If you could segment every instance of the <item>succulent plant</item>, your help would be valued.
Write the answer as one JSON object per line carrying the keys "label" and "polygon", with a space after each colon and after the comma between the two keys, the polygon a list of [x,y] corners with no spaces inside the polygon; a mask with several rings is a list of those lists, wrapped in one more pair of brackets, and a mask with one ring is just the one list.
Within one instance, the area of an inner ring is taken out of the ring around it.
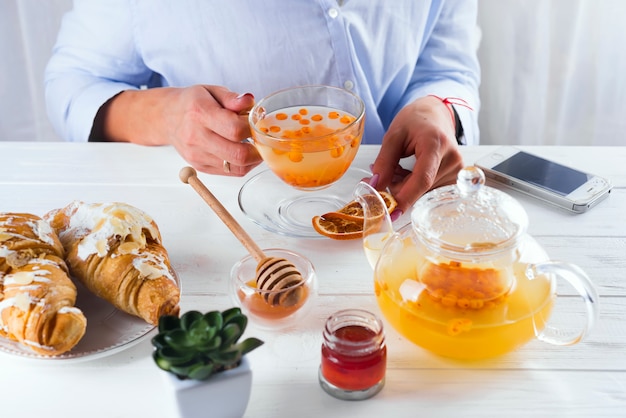
{"label": "succulent plant", "polygon": [[171,315],[164,315],[159,318],[158,333],[151,341],[154,347],[153,358],[159,368],[174,374],[181,379],[205,380],[216,373],[237,367],[240,363],[242,357],[246,354],[262,345],[263,341],[256,338],[250,338],[238,343],[247,325],[247,318],[238,307],[221,311],[211,311],[204,314],[198,311],[188,311],[180,317]]}

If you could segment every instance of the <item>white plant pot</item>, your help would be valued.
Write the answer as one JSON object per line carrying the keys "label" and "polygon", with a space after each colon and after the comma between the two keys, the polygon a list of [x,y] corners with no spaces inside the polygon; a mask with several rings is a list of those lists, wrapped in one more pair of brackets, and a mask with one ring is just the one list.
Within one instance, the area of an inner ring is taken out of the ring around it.
{"label": "white plant pot", "polygon": [[248,404],[251,392],[252,374],[249,362],[244,356],[239,367],[212,375],[209,379],[202,381],[188,379],[184,380],[178,379],[173,373],[163,372],[171,389],[174,394],[180,418],[212,417],[229,418],[239,418],[243,416]]}

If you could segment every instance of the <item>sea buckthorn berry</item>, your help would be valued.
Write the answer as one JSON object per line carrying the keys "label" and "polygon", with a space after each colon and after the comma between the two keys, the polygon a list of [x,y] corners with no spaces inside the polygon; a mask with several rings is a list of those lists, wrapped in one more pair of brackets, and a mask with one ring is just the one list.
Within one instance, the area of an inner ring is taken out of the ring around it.
{"label": "sea buckthorn berry", "polygon": [[345,115],[340,118],[340,122],[344,124],[348,124],[352,122],[352,118],[349,117]]}
{"label": "sea buckthorn berry", "polygon": [[269,131],[270,130],[266,127],[260,127],[260,129],[262,132],[267,134]]}
{"label": "sea buckthorn berry", "polygon": [[280,112],[282,113],[276,113],[276,119],[279,120],[286,120],[288,117],[289,116],[285,113]]}
{"label": "sea buckthorn berry", "polygon": [[282,155],[286,154],[287,151],[281,149],[275,148],[272,149],[272,150],[274,154],[278,155]]}
{"label": "sea buckthorn berry", "polygon": [[298,113],[302,115],[307,115],[308,113],[308,109],[304,108],[300,108],[302,109],[299,109]]}
{"label": "sea buckthorn berry", "polygon": [[292,130],[285,130],[282,135],[281,138],[287,139],[291,139],[295,137],[295,132]]}
{"label": "sea buckthorn berry", "polygon": [[316,114],[311,116],[311,120],[318,122],[323,120],[323,116],[319,114]]}
{"label": "sea buckthorn berry", "polygon": [[472,324],[472,320],[465,318],[455,318],[448,321],[447,326],[447,331],[448,335],[454,336],[459,334],[463,332],[467,332],[471,330]]}
{"label": "sea buckthorn berry", "polygon": [[457,301],[457,306],[461,308],[466,309],[470,307],[470,300],[469,300],[465,298],[459,298]]}
{"label": "sea buckthorn berry", "polygon": [[276,133],[281,131],[281,129],[280,127],[276,125],[272,125],[272,127],[271,125],[269,129],[270,131],[271,132]]}
{"label": "sea buckthorn berry", "polygon": [[484,303],[483,300],[476,299],[472,299],[471,301],[470,299],[470,308],[476,310],[481,309],[484,307]]}
{"label": "sea buckthorn berry", "polygon": [[379,282],[376,281],[374,284],[375,295],[378,297],[381,293],[381,288]]}
{"label": "sea buckthorn berry", "polygon": [[305,134],[310,134],[312,130],[311,129],[309,126],[303,126],[301,129],[301,131]]}
{"label": "sea buckthorn berry", "polygon": [[344,148],[343,146],[339,146],[330,150],[331,157],[335,158],[339,158],[343,153],[344,152]]}
{"label": "sea buckthorn berry", "polygon": [[332,111],[328,113],[328,117],[331,119],[338,119],[340,117],[339,113],[335,111]]}
{"label": "sea buckthorn berry", "polygon": [[299,114],[293,114],[291,117],[291,119],[296,120],[300,120],[302,116]]}
{"label": "sea buckthorn berry", "polygon": [[303,155],[301,152],[292,150],[288,154],[289,160],[295,163],[301,162],[303,159]]}
{"label": "sea buckthorn berry", "polygon": [[308,184],[310,180],[308,176],[304,175],[298,175],[296,178],[296,184],[300,186],[308,186]]}
{"label": "sea buckthorn berry", "polygon": [[450,293],[447,294],[441,298],[441,303],[445,306],[451,307],[456,305],[457,299],[458,298],[454,295]]}
{"label": "sea buckthorn berry", "polygon": [[486,299],[485,294],[479,291],[474,290],[470,292],[469,291],[469,296],[474,299],[484,300]]}
{"label": "sea buckthorn berry", "polygon": [[308,119],[302,119],[298,121],[300,122],[299,123],[303,125],[308,125],[310,124],[310,120]]}

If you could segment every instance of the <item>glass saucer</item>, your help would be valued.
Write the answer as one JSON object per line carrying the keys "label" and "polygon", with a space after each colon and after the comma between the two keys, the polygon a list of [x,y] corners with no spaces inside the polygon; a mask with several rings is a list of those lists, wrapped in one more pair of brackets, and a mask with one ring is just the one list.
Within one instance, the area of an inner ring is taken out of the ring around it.
{"label": "glass saucer", "polygon": [[241,188],[238,197],[239,207],[248,218],[268,231],[291,237],[314,238],[325,238],[315,231],[312,225],[312,220],[314,216],[337,210],[353,199],[353,191],[357,184],[363,179],[371,177],[371,172],[358,168],[350,167],[342,178],[325,189],[314,191],[307,191],[299,190],[287,185],[270,170],[263,171],[250,178]]}

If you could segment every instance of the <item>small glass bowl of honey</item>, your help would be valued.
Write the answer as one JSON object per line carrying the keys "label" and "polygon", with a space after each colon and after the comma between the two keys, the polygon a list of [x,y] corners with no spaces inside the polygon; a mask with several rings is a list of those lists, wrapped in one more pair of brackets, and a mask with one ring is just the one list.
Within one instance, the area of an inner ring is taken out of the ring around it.
{"label": "small glass bowl of honey", "polygon": [[238,261],[231,269],[230,282],[231,294],[235,302],[248,317],[253,324],[261,328],[272,330],[286,329],[292,327],[307,314],[317,294],[317,278],[315,270],[311,262],[304,256],[292,251],[281,249],[264,249],[265,256],[287,260],[300,274],[302,280],[295,282],[283,287],[266,290],[257,284],[257,269],[259,264],[255,258],[249,255]]}

